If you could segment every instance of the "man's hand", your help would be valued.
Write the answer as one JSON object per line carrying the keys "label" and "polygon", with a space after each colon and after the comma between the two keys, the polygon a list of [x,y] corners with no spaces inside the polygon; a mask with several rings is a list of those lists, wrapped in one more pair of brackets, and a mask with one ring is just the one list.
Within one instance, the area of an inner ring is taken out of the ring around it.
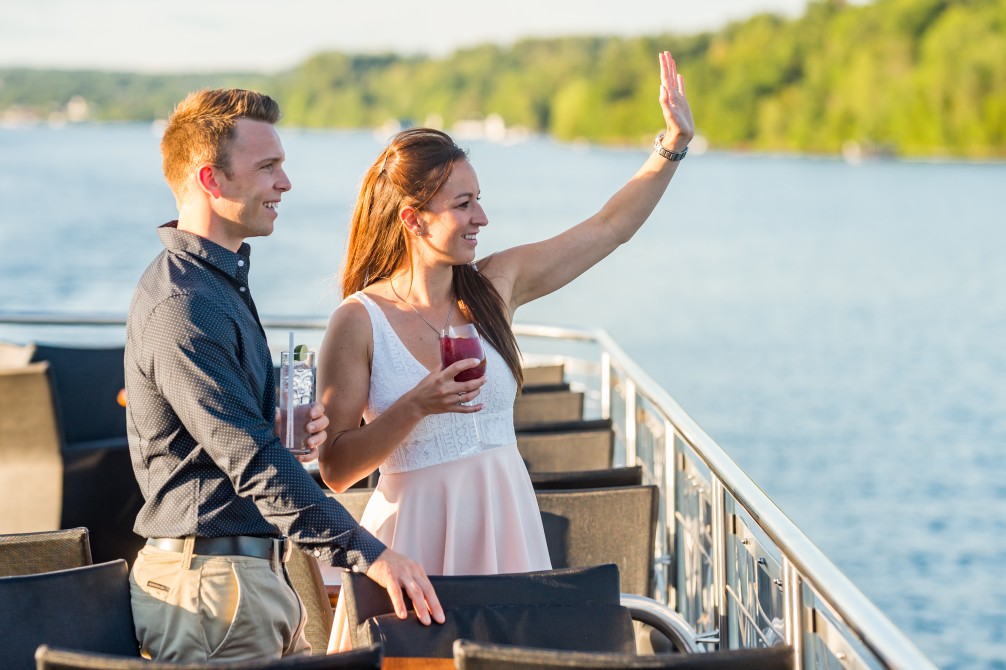
{"label": "man's hand", "polygon": [[386,589],[390,596],[397,616],[403,620],[409,615],[402,590],[411,598],[418,620],[425,625],[430,625],[431,618],[441,624],[445,620],[442,608],[422,566],[408,558],[387,548],[371,565],[365,575]]}
{"label": "man's hand", "polygon": [[[327,438],[326,430],[330,422],[324,411],[324,405],[318,401],[312,405],[302,405],[294,408],[295,426],[299,425],[303,427],[303,432],[306,436],[303,441],[304,446],[308,447],[310,451],[304,454],[299,454],[295,457],[300,461],[306,463],[316,460],[319,455],[318,450]],[[276,411],[275,434],[282,439],[285,429],[285,412],[277,407]],[[299,427],[296,434],[302,434]]]}

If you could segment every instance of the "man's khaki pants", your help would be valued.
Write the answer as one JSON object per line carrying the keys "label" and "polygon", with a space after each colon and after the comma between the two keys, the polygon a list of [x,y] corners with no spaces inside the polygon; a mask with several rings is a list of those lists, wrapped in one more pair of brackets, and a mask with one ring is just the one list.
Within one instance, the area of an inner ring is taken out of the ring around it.
{"label": "man's khaki pants", "polygon": [[183,552],[173,552],[146,545],[140,552],[130,574],[131,601],[136,632],[143,655],[155,660],[180,662],[241,661],[311,653],[311,647],[304,635],[306,612],[296,592],[289,583],[283,564],[276,561],[242,556],[193,555],[190,538]]}

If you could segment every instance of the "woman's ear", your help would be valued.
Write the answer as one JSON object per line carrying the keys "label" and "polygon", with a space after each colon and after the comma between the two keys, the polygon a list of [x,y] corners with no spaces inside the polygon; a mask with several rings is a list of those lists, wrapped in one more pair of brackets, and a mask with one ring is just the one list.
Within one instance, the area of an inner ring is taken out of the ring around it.
{"label": "woman's ear", "polygon": [[221,194],[219,182],[216,178],[215,168],[210,165],[202,165],[197,172],[197,181],[201,189],[213,198],[219,198]]}
{"label": "woman's ear", "polygon": [[422,237],[424,233],[424,225],[418,215],[418,210],[410,206],[403,206],[399,211],[399,219],[411,235]]}

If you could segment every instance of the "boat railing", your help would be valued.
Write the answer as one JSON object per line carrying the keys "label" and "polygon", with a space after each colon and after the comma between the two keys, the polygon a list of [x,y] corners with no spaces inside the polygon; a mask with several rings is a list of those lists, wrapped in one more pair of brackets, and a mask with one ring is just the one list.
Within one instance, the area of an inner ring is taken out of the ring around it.
{"label": "boat railing", "polygon": [[[519,324],[514,327],[527,363],[561,362],[572,385],[585,392],[585,418],[610,418],[616,435],[615,465],[642,465],[647,482],[657,484],[661,492],[654,564],[654,599],[673,608],[694,628],[698,641],[709,649],[730,649],[787,644],[793,646],[795,670],[827,668],[893,668],[917,670],[935,667],[809,539],[708,434],[672,398],[602,330]],[[23,334],[43,326],[58,332],[82,326],[103,332],[124,326],[122,317],[0,313],[0,339],[32,339]],[[308,344],[318,344],[327,321],[313,318],[264,318],[265,329],[277,351],[287,340],[279,335],[293,329]]]}
{"label": "boat railing", "polygon": [[[655,599],[671,606],[695,628],[699,640],[714,648],[729,649],[787,644],[794,648],[795,668],[900,668],[912,670],[935,667],[808,538],[710,436],[604,331],[544,326],[515,325],[527,359],[564,363],[570,377],[580,383],[591,401],[588,410],[611,420],[616,432],[616,464],[642,465],[647,482],[659,485],[661,495],[655,565]],[[588,355],[560,354],[572,345],[596,351]]]}

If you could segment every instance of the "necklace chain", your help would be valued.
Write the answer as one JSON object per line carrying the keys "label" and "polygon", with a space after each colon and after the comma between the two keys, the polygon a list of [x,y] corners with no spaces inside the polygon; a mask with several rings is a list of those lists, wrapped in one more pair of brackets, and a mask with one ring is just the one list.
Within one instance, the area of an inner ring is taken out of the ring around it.
{"label": "necklace chain", "polygon": [[389,284],[393,293],[400,302],[409,306],[422,321],[434,331],[438,338],[444,334],[449,326],[454,306],[454,300],[450,301],[447,317],[443,329],[439,331],[419,312],[413,304],[403,299],[397,292],[394,286],[393,281],[389,280]]}

